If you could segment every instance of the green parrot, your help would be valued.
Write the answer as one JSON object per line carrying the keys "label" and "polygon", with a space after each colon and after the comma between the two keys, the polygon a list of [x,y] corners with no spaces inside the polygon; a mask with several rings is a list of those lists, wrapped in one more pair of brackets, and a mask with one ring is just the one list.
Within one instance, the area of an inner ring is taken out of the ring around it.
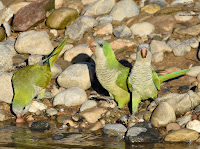
{"label": "green parrot", "polygon": [[127,80],[129,72],[129,68],[124,66],[120,63],[117,60],[111,47],[108,42],[102,39],[96,39],[94,42],[90,43],[90,49],[94,52],[95,60],[96,72],[97,78],[102,86],[108,91],[110,96],[118,103],[118,107],[121,108],[130,101],[130,94],[128,91]]}
{"label": "green parrot", "polygon": [[25,122],[22,118],[23,114],[25,114],[29,109],[33,98],[39,95],[40,98],[44,98],[45,90],[47,86],[51,79],[51,68],[54,64],[63,48],[66,43],[66,39],[62,41],[62,42],[52,53],[49,57],[33,65],[28,66],[20,69],[13,75],[12,80],[14,91],[14,96],[12,104],[12,111],[16,114],[17,118],[16,123]]}
{"label": "green parrot", "polygon": [[160,76],[157,75],[156,71],[152,70],[151,67],[151,63],[152,55],[149,44],[145,43],[139,44],[136,56],[136,60],[134,65],[131,71],[129,78],[128,77],[129,88],[132,92],[132,113],[133,113],[137,112],[138,106],[141,101],[149,98],[153,98],[157,97],[157,93],[160,88],[162,82],[163,82],[170,79],[175,78],[179,76],[184,75],[190,70],[188,69],[186,69],[175,72]]}

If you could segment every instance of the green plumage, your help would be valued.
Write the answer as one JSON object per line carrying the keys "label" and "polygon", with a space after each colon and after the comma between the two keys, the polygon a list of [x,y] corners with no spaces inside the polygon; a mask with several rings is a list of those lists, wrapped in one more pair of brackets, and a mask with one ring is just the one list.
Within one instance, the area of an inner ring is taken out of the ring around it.
{"label": "green plumage", "polygon": [[110,96],[114,98],[117,101],[118,105],[119,108],[123,108],[125,104],[127,104],[130,100],[130,94],[128,91],[127,84],[127,80],[129,72],[129,68],[124,66],[118,62],[111,47],[108,42],[102,39],[96,39],[95,42],[95,52],[94,50],[96,69],[96,74],[99,81],[104,88],[109,92]]}
{"label": "green plumage", "polygon": [[152,56],[149,44],[143,44],[145,43],[141,44],[140,44],[138,48],[135,64],[131,71],[130,75],[128,80],[131,85],[129,85],[129,87],[132,92],[132,111],[133,113],[137,111],[139,103],[143,100],[150,98],[154,98],[157,97],[157,93],[160,88],[162,82],[175,78],[179,76],[184,75],[190,70],[186,69],[168,74],[160,76],[159,77],[155,71],[151,69],[151,62]]}
{"label": "green plumage", "polygon": [[48,58],[37,63],[20,69],[13,75],[12,81],[14,89],[14,96],[12,106],[13,111],[16,115],[18,114],[22,114],[27,112],[30,106],[32,100],[35,96],[39,95],[40,98],[43,98],[45,91],[46,88],[51,79],[51,67],[52,67],[63,48],[66,42],[66,40],[64,40],[53,52]]}

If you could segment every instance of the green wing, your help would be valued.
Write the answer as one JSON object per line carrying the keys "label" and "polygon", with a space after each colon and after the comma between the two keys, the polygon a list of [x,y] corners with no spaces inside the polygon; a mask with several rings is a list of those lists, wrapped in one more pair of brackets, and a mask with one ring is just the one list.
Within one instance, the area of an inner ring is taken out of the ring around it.
{"label": "green wing", "polygon": [[124,66],[120,64],[119,69],[118,67],[119,71],[118,76],[116,82],[117,85],[121,88],[127,91],[128,91],[127,82],[129,72],[129,68]]}

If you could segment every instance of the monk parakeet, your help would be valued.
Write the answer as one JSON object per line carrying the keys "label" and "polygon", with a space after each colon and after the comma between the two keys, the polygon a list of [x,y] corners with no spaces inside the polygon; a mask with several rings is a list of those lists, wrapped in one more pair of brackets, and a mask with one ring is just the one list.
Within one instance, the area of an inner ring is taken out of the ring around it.
{"label": "monk parakeet", "polygon": [[129,87],[132,92],[132,113],[133,113],[137,112],[138,106],[141,100],[145,100],[145,99],[157,97],[157,93],[160,88],[162,82],[185,74],[190,70],[186,69],[182,70],[164,75],[160,76],[159,77],[155,71],[151,69],[151,63],[152,55],[149,44],[143,43],[139,45],[138,48],[136,56],[136,60],[134,65],[132,69],[129,77],[128,80],[131,85],[129,85]]}
{"label": "monk parakeet", "polygon": [[40,98],[44,98],[45,90],[47,86],[51,79],[51,68],[54,64],[59,55],[59,54],[62,50],[66,42],[66,39],[62,41],[62,42],[52,53],[49,57],[39,62],[29,66],[19,69],[13,76],[12,81],[14,89],[14,96],[12,104],[12,111],[16,114],[17,118],[16,122],[18,123],[23,122],[22,115],[28,111],[31,104],[32,99],[37,96],[39,95]]}
{"label": "monk parakeet", "polygon": [[90,49],[94,52],[96,69],[96,74],[99,81],[102,86],[108,91],[110,96],[114,99],[115,99],[118,104],[118,108],[123,108],[125,104],[127,104],[130,100],[130,94],[128,91],[127,80],[129,72],[129,68],[124,66],[120,63],[117,60],[111,47],[108,42],[102,39],[96,39],[95,41],[90,44]]}

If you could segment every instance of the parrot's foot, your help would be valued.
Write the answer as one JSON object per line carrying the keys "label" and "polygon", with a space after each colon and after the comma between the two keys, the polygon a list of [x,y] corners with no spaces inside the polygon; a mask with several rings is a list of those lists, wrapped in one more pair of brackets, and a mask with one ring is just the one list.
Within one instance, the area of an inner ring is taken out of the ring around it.
{"label": "parrot's foot", "polygon": [[23,115],[22,114],[18,114],[17,113],[16,118],[17,116],[16,123],[24,123],[25,121],[23,119]]}

